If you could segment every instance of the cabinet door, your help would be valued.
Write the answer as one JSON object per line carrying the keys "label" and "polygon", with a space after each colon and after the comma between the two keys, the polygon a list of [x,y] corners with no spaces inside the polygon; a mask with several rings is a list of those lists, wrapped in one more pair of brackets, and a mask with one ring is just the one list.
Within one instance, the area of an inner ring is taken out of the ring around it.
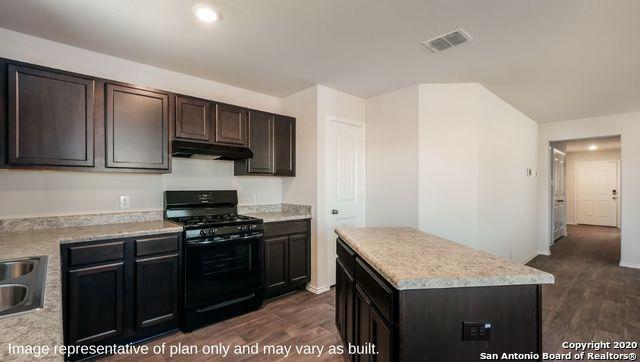
{"label": "cabinet door", "polygon": [[274,174],[274,151],[273,126],[274,118],[272,115],[255,111],[250,111],[249,116],[249,135],[248,146],[253,153],[253,158],[248,160],[248,173]]}
{"label": "cabinet door", "polygon": [[[360,289],[356,286],[355,297],[355,344],[361,346],[365,345],[368,343],[372,343],[371,332],[372,309],[368,299]],[[373,360],[371,355],[359,355],[354,358],[358,361],[369,361]]]}
{"label": "cabinet door", "polygon": [[92,79],[84,78],[62,72],[47,71],[23,66],[8,65],[8,117],[8,160],[10,164],[19,165],[86,166],[94,166],[94,83]]}
{"label": "cabinet door", "polygon": [[169,169],[168,135],[169,115],[169,94],[160,92],[150,91],[121,85],[107,84],[106,89],[106,166],[112,168],[152,169],[163,170]]}
{"label": "cabinet door", "polygon": [[177,96],[176,100],[175,139],[181,139],[205,141],[210,141],[210,102],[193,98]]}
{"label": "cabinet door", "polygon": [[275,116],[274,127],[274,144],[275,166],[275,174],[279,176],[295,176],[295,135],[295,119],[290,117],[280,116]]}
{"label": "cabinet door", "polygon": [[170,254],[172,255],[159,256],[135,260],[136,270],[136,328],[140,329],[165,323],[177,322],[178,315],[179,275],[179,254]]}
{"label": "cabinet door", "polygon": [[289,236],[289,279],[290,283],[300,283],[308,281],[310,276],[309,243],[307,234],[300,234],[296,235]]}
{"label": "cabinet door", "polygon": [[216,107],[215,132],[215,143],[226,144],[238,146],[247,146],[247,113],[246,109],[229,105],[217,104]]}
{"label": "cabinet door", "polygon": [[68,272],[67,297],[67,315],[66,326],[68,339],[67,344],[87,344],[94,343],[118,336],[123,334],[124,304],[124,262],[120,262],[111,264],[72,270]]}
{"label": "cabinet door", "polygon": [[392,360],[393,333],[381,316],[373,309],[369,312],[371,317],[370,324],[371,341],[375,346],[377,354],[372,356],[374,361],[387,362]]}
{"label": "cabinet door", "polygon": [[265,292],[267,295],[276,293],[287,286],[288,274],[288,264],[287,260],[288,256],[288,237],[283,237],[267,238],[264,240],[265,248]]}

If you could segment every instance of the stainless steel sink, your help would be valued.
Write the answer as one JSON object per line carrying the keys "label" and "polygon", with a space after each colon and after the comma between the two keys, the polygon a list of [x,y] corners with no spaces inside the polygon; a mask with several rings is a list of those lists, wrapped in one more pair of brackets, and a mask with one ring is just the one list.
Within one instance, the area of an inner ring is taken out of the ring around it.
{"label": "stainless steel sink", "polygon": [[28,288],[24,285],[0,285],[0,312],[13,308],[25,301],[27,294]]}
{"label": "stainless steel sink", "polygon": [[45,290],[48,258],[45,256],[31,257],[0,261],[0,318],[8,317],[42,308],[44,304],[44,294]]}
{"label": "stainless steel sink", "polygon": [[14,279],[20,277],[29,273],[33,271],[34,265],[34,260],[25,259],[21,260],[9,262],[4,262],[0,263],[0,283],[9,279]]}

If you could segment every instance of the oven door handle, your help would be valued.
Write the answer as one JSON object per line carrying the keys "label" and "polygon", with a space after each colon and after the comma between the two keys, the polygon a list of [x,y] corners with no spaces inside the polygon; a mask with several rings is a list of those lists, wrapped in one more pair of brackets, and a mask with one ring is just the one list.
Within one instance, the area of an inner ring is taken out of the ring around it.
{"label": "oven door handle", "polygon": [[188,241],[187,244],[190,246],[204,246],[208,245],[224,243],[232,241],[244,241],[248,240],[261,238],[263,237],[263,233],[259,233],[261,234],[256,234],[240,238],[236,238],[221,240],[213,240],[201,242]]}

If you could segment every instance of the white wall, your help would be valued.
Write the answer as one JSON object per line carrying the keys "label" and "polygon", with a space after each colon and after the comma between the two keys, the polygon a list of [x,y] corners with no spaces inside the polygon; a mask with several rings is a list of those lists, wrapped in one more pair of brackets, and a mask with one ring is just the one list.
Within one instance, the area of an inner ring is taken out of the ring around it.
{"label": "white wall", "polygon": [[528,176],[525,170],[537,168],[537,124],[532,120],[478,84],[421,84],[367,99],[367,225],[418,225],[421,230],[518,262],[526,261],[537,254],[536,229],[536,177]]}
{"label": "white wall", "polygon": [[402,225],[418,227],[418,106],[419,85],[409,87],[366,99],[366,195],[366,222],[368,226],[387,226]]}
{"label": "white wall", "polygon": [[577,224],[576,215],[576,201],[577,197],[576,192],[576,162],[591,161],[620,161],[620,150],[604,150],[600,151],[572,152],[566,153],[565,163],[566,165],[566,190],[567,224]]}
{"label": "white wall", "polygon": [[498,256],[518,262],[527,261],[537,255],[536,228],[536,177],[527,175],[527,169],[535,170],[537,166],[537,147],[538,125],[531,119],[483,87],[479,86],[479,215],[479,247]]}
{"label": "white wall", "polygon": [[489,252],[495,255],[518,262],[526,261],[537,254],[535,224],[536,185],[534,177],[526,175],[527,168],[535,169],[537,161],[536,156],[537,124],[529,118],[479,84],[429,84],[420,86],[419,135],[419,216],[420,228],[424,231]]}
{"label": "white wall", "polygon": [[296,178],[285,178],[283,182],[283,202],[289,203],[310,205],[312,209],[311,236],[311,285],[317,287],[320,279],[326,278],[318,276],[326,274],[326,267],[319,259],[320,251],[318,246],[317,219],[317,190],[318,168],[317,160],[318,138],[317,110],[318,106],[317,93],[317,87],[313,86],[284,98],[282,103],[284,112],[296,117]]}
{"label": "white wall", "polygon": [[474,84],[421,84],[420,89],[419,108],[419,221],[420,229],[426,232],[474,247],[481,247],[478,243],[478,202],[479,172],[478,155],[479,149],[478,124],[478,86]]}
{"label": "white wall", "polygon": [[550,141],[621,135],[621,188],[624,193],[621,202],[621,265],[626,266],[640,267],[640,225],[637,221],[640,210],[640,112],[614,115],[546,123],[539,125],[538,155],[540,175],[537,182],[538,196],[538,206],[537,233],[539,249],[549,253],[549,216],[550,212],[549,185],[547,181],[549,176],[550,162],[548,155],[548,146]]}
{"label": "white wall", "polygon": [[[28,171],[0,171],[0,218],[107,212],[119,211],[119,195],[131,195],[131,210],[156,210],[162,208],[162,191],[166,189],[213,188],[231,188],[238,189],[241,203],[273,203],[282,201],[282,179],[276,178],[233,177],[232,162],[173,159],[173,175],[152,175],[134,174]],[[162,69],[30,36],[0,28],[0,57],[18,60],[105,78],[133,83],[274,112],[282,112],[281,99],[220,83]]]}

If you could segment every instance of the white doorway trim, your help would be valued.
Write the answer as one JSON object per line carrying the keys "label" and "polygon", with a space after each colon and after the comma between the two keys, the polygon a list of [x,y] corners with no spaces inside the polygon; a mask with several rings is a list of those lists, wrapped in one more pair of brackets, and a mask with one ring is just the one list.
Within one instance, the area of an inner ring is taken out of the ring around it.
{"label": "white doorway trim", "polygon": [[579,161],[575,162],[574,169],[574,191],[573,189],[574,206],[575,224],[579,224],[578,220],[579,216],[578,198],[579,192],[579,179],[578,174],[579,166],[584,164],[607,163],[616,163],[616,182],[617,186],[616,209],[616,227],[619,228],[621,227],[621,200],[622,196],[621,175],[621,162],[618,160],[599,160],[597,161]]}
{"label": "white doorway trim", "polygon": [[[360,128],[362,133],[362,143],[361,148],[362,162],[362,175],[361,179],[358,183],[362,189],[363,198],[362,201],[362,223],[366,226],[366,125],[364,121],[359,121],[329,114],[325,116],[324,127],[324,162],[325,170],[330,170],[331,164],[331,160],[329,146],[329,129],[332,122],[348,125]],[[328,267],[329,285],[335,285],[335,243],[336,235],[331,227],[332,223],[329,213],[329,209],[332,202],[331,185],[331,172],[326,172],[324,176],[325,190],[322,201],[324,205],[323,209],[318,209],[318,214],[324,213],[324,217],[319,219],[325,219],[323,227],[326,233],[325,241],[330,243],[326,261]]]}

